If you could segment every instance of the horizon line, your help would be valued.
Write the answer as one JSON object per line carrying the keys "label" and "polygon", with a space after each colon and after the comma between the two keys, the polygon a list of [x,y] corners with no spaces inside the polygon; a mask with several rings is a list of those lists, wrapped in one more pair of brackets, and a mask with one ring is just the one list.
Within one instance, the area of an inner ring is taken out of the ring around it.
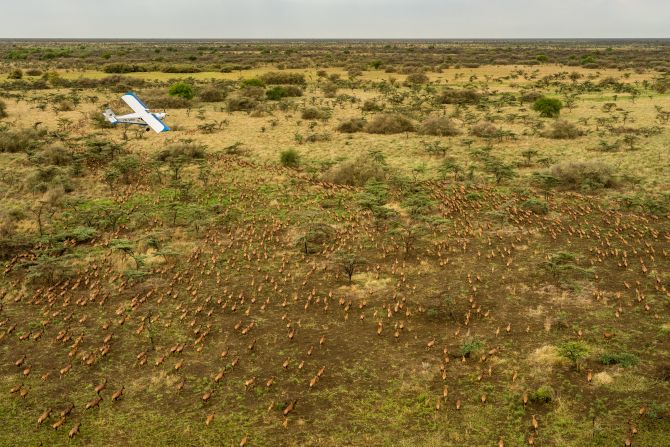
{"label": "horizon line", "polygon": [[605,40],[609,41],[660,40],[670,40],[670,36],[666,37],[580,37],[576,36],[570,37],[55,37],[0,37],[1,41],[13,40],[18,41],[45,40],[69,40],[73,41],[84,40],[150,40],[173,41],[186,41],[190,40],[203,41],[300,41],[306,40],[311,41],[391,41],[397,40],[406,41],[466,41],[479,40],[483,41],[508,40]]}

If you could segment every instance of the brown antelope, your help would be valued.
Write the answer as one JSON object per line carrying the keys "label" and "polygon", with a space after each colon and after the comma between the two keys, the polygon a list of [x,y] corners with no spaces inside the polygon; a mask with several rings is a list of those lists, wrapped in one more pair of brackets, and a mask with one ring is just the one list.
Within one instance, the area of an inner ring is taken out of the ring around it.
{"label": "brown antelope", "polygon": [[85,407],[86,409],[90,409],[95,407],[99,407],[99,406],[103,399],[99,396],[97,396],[97,397],[87,403]]}
{"label": "brown antelope", "polygon": [[41,425],[49,416],[51,413],[52,409],[51,408],[47,408],[38,418],[37,421],[37,425]]}
{"label": "brown antelope", "polygon": [[125,386],[122,386],[120,389],[113,393],[111,397],[112,401],[116,401],[122,397],[125,389]]}
{"label": "brown antelope", "polygon": [[79,422],[77,423],[76,423],[74,427],[69,431],[68,436],[71,439],[76,435],[78,434],[80,429],[81,423]]}
{"label": "brown antelope", "polygon": [[295,399],[287,405],[287,406],[283,411],[283,415],[286,416],[292,412],[295,408],[296,405],[298,401],[298,399]]}

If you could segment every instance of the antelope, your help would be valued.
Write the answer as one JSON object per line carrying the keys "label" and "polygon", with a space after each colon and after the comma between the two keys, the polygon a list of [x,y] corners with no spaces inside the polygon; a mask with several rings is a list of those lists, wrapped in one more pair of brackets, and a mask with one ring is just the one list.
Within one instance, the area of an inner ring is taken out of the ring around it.
{"label": "antelope", "polygon": [[80,432],[79,431],[81,423],[79,422],[69,431],[68,436],[71,439],[76,435]]}
{"label": "antelope", "polygon": [[213,391],[211,390],[206,392],[201,396],[202,401],[206,403],[211,397],[213,393]]}
{"label": "antelope", "polygon": [[52,428],[56,430],[62,426],[66,421],[66,419],[65,417],[61,417],[61,418],[54,422],[51,426]]}
{"label": "antelope", "polygon": [[531,424],[534,430],[537,431],[539,427],[539,424],[534,414],[533,416],[532,414],[531,419]]}
{"label": "antelope", "polygon": [[288,405],[283,411],[283,415],[286,416],[293,411],[298,401],[298,399],[296,399],[289,403]]}
{"label": "antelope", "polygon": [[70,405],[60,412],[60,416],[63,418],[67,417],[75,407],[73,403],[70,403]]}
{"label": "antelope", "polygon": [[120,389],[113,393],[111,399],[113,400],[111,401],[116,401],[121,398],[124,392],[125,386],[122,386]]}
{"label": "antelope", "polygon": [[37,421],[37,425],[41,425],[49,416],[51,413],[52,409],[51,408],[47,408],[38,418]]}
{"label": "antelope", "polygon": [[103,381],[95,387],[95,393],[99,395],[101,391],[102,391],[106,388],[107,380],[106,378],[103,378]]}
{"label": "antelope", "polygon": [[86,409],[90,409],[95,407],[99,407],[99,406],[103,399],[99,396],[97,396],[97,397],[87,403],[85,407]]}

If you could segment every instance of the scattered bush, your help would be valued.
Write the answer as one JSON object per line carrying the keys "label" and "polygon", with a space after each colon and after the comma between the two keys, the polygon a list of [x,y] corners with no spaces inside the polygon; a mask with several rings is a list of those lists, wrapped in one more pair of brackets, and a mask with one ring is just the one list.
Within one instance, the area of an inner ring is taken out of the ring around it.
{"label": "scattered bush", "polygon": [[530,198],[522,203],[522,208],[529,210],[536,214],[544,215],[548,213],[549,210],[547,202],[536,198]]}
{"label": "scattered bush", "polygon": [[616,364],[626,368],[630,367],[635,366],[639,363],[639,358],[633,354],[624,352],[620,353],[606,353],[601,356],[600,360],[602,364],[607,365],[612,365]]}
{"label": "scattered bush", "polygon": [[285,97],[298,97],[303,95],[303,91],[300,87],[293,85],[286,86],[276,86],[266,91],[266,95],[268,99],[278,101]]}
{"label": "scattered bush", "polygon": [[488,121],[484,121],[475,125],[470,129],[470,133],[475,136],[483,138],[492,138],[496,137],[499,133],[500,129],[493,124],[492,122]]}
{"label": "scattered bush", "polygon": [[421,123],[420,133],[428,135],[441,136],[451,136],[458,135],[460,132],[452,120],[443,116],[433,116],[435,117],[430,117]]}
{"label": "scattered bush", "polygon": [[223,90],[213,87],[211,87],[204,90],[200,93],[200,99],[204,102],[221,102],[226,98],[226,94]]}
{"label": "scattered bush", "polygon": [[405,85],[411,86],[412,85],[417,85],[426,84],[430,81],[428,77],[425,73],[421,72],[415,72],[417,73],[412,73],[408,75],[405,81]]}
{"label": "scattered bush", "polygon": [[6,109],[7,109],[6,103],[4,101],[0,100],[0,119],[8,116]]}
{"label": "scattered bush", "polygon": [[328,98],[332,98],[336,97],[338,88],[337,84],[336,84],[332,82],[327,82],[321,86],[321,89],[324,94],[324,96]]}
{"label": "scattered bush", "polygon": [[301,115],[302,119],[312,120],[321,119],[325,119],[329,118],[330,114],[328,110],[319,109],[315,107],[308,107],[302,111]]}
{"label": "scattered bush", "polygon": [[384,107],[376,101],[372,100],[365,100],[362,106],[362,111],[367,112],[378,112],[383,111]]}
{"label": "scattered bush", "polygon": [[539,403],[549,403],[556,398],[556,393],[554,389],[549,385],[542,385],[533,393],[528,397],[531,401]]}
{"label": "scattered bush", "polygon": [[532,109],[540,113],[540,116],[545,117],[553,118],[558,117],[563,106],[562,102],[559,99],[546,97],[543,96],[534,101]]}
{"label": "scattered bush", "polygon": [[375,159],[369,155],[362,155],[354,160],[343,162],[330,168],[323,176],[324,180],[333,183],[354,186],[363,186],[369,181],[373,180],[378,181],[383,181],[385,177],[385,168],[382,162]]}
{"label": "scattered bush", "polygon": [[163,73],[198,73],[202,71],[200,67],[194,65],[186,64],[182,64],[178,65],[168,65],[161,67],[160,71]]}
{"label": "scattered bush", "polygon": [[300,156],[298,152],[294,149],[288,149],[280,152],[280,161],[282,165],[286,167],[290,167],[294,168],[298,166],[300,161]]}
{"label": "scattered bush", "polygon": [[227,103],[227,107],[228,111],[250,111],[254,109],[258,103],[255,99],[235,94],[228,98]]}
{"label": "scattered bush", "polygon": [[183,99],[189,100],[193,99],[195,95],[194,92],[193,87],[189,84],[182,82],[171,85],[169,89],[169,95],[179,97]]}
{"label": "scattered bush", "polygon": [[266,91],[266,95],[268,99],[272,100],[277,101],[287,96],[288,96],[288,92],[286,88],[281,86],[276,86]]}
{"label": "scattered bush", "polygon": [[479,339],[471,338],[466,340],[459,346],[459,350],[458,352],[460,356],[468,358],[473,354],[474,354],[478,351],[483,348],[483,343]]}
{"label": "scattered bush", "polygon": [[26,129],[21,129],[14,131],[0,131],[0,153],[7,152],[11,153],[24,152],[29,152],[40,146],[47,133],[46,130],[39,130],[31,128]]}
{"label": "scattered bush", "polygon": [[378,134],[393,134],[405,132],[410,132],[415,130],[415,126],[411,120],[399,114],[381,114],[376,116],[365,126],[365,130],[367,133]]}
{"label": "scattered bush", "polygon": [[175,159],[192,160],[201,160],[205,158],[205,148],[199,145],[182,143],[176,143],[168,146],[157,153],[155,157],[158,161],[165,162]]}
{"label": "scattered bush", "polygon": [[183,109],[190,108],[192,105],[191,101],[182,97],[178,96],[171,96],[163,94],[161,95],[151,96],[147,98],[147,104],[153,109]]}
{"label": "scattered bush", "polygon": [[280,72],[269,72],[262,75],[260,79],[266,84],[271,85],[291,84],[296,85],[305,85],[306,81],[304,75],[300,73]]}
{"label": "scattered bush", "polygon": [[23,71],[20,69],[15,69],[8,74],[8,79],[15,80],[19,80],[23,78]]}
{"label": "scattered bush", "polygon": [[243,87],[265,87],[265,81],[264,83],[261,79],[255,78],[250,78],[248,79],[244,79],[241,83]]}
{"label": "scattered bush", "polygon": [[294,85],[287,85],[283,87],[285,88],[287,93],[286,97],[300,97],[304,94],[303,90],[300,86]]}
{"label": "scattered bush", "polygon": [[556,139],[574,139],[582,135],[582,132],[578,129],[576,125],[567,121],[563,120],[557,120],[552,123],[552,128],[543,134],[546,137]]}
{"label": "scattered bush", "polygon": [[328,141],[332,139],[331,135],[328,133],[312,133],[306,137],[305,141],[309,143]]}
{"label": "scattered bush", "polygon": [[617,186],[618,182],[615,176],[612,168],[600,162],[594,161],[587,161],[585,162],[567,162],[555,165],[550,170],[550,175],[557,180],[559,186],[565,189],[576,190],[583,190],[588,191],[603,188],[613,188]]}
{"label": "scattered bush", "polygon": [[482,96],[474,90],[464,89],[458,90],[456,89],[446,88],[438,98],[438,101],[443,104],[478,104]]}
{"label": "scattered bush", "polygon": [[573,341],[564,343],[558,346],[558,353],[563,357],[571,361],[576,369],[578,370],[579,362],[582,358],[586,356],[589,351],[588,346],[580,341]]}
{"label": "scattered bush", "polygon": [[366,124],[365,120],[361,118],[351,118],[340,123],[340,124],[337,128],[338,131],[345,133],[352,133],[359,132],[363,130]]}
{"label": "scattered bush", "polygon": [[59,144],[54,144],[44,148],[41,152],[38,157],[40,163],[47,165],[65,166],[69,164],[72,160],[72,155],[66,148]]}
{"label": "scattered bush", "polygon": [[521,94],[519,98],[521,103],[533,103],[539,99],[543,97],[542,93],[535,91],[531,91],[529,92],[525,92]]}
{"label": "scattered bush", "polygon": [[104,66],[103,70],[105,73],[116,74],[130,73],[141,72],[145,72],[149,70],[145,66],[134,64],[118,63],[113,64],[109,64]]}

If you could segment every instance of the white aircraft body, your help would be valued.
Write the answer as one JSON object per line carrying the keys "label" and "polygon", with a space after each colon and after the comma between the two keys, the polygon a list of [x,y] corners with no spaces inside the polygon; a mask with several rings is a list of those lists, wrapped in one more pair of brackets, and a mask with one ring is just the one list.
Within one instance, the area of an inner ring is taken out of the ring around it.
{"label": "white aircraft body", "polygon": [[116,116],[110,108],[106,109],[103,114],[108,121],[113,124],[126,124],[146,126],[148,131],[149,127],[158,133],[169,131],[169,127],[161,121],[166,115],[165,113],[152,113],[142,101],[132,92],[128,92],[121,98],[135,113],[120,116]]}

